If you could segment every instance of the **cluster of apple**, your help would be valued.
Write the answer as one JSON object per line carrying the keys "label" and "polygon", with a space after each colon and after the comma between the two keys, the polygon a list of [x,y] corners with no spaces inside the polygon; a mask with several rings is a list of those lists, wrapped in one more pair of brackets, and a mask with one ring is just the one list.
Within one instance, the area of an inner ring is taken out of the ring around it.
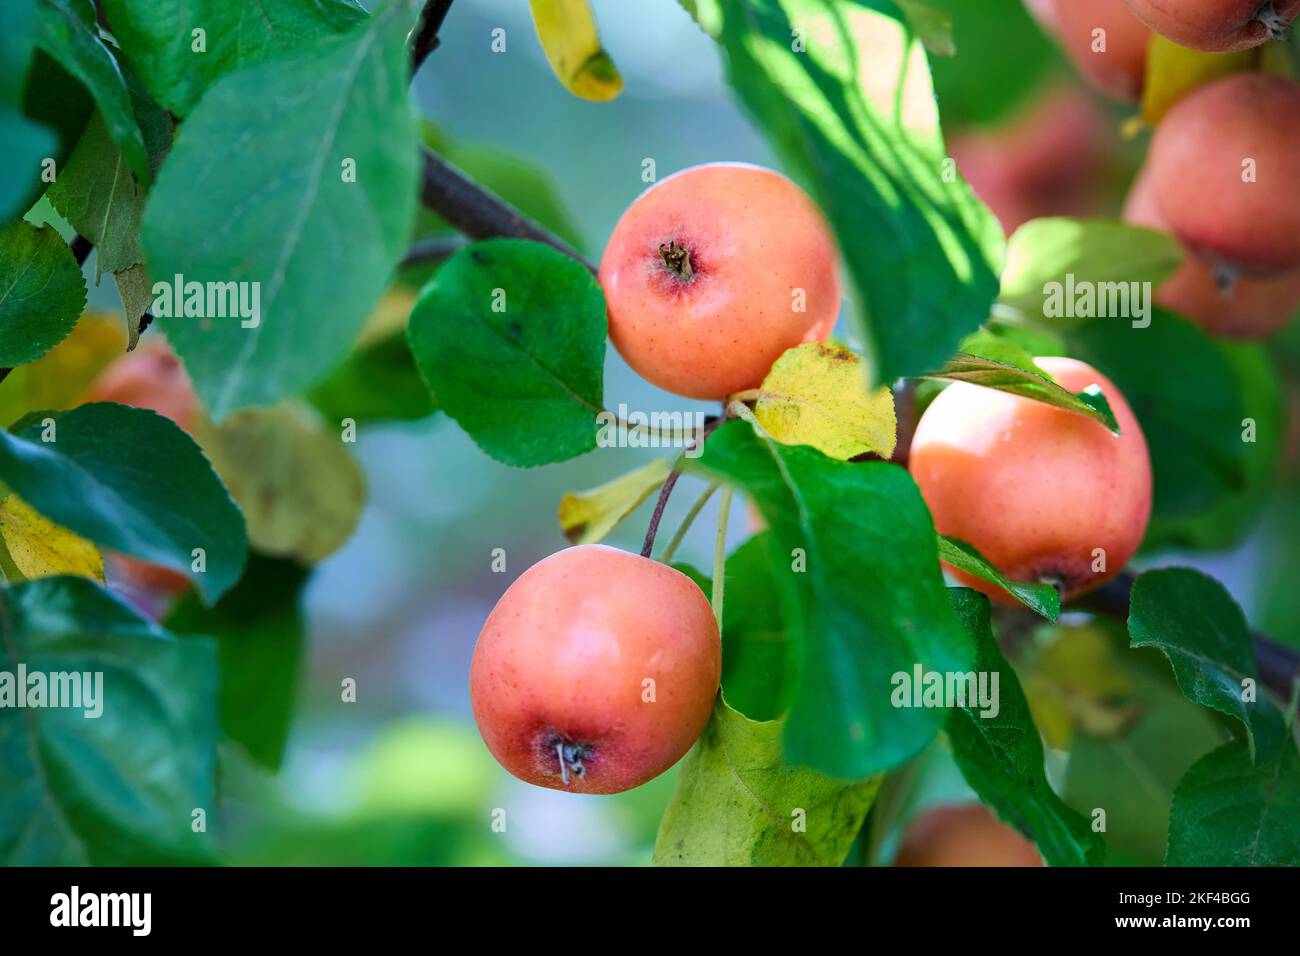
{"label": "cluster of apple", "polygon": [[[1231,75],[1198,88],[1177,102],[1157,126],[1145,168],[1136,179],[1123,211],[1126,221],[1176,235],[1186,250],[1185,263],[1157,290],[1156,303],[1192,318],[1210,333],[1255,339],[1273,334],[1300,309],[1300,206],[1292,185],[1300,179],[1300,84],[1272,73],[1248,72]],[[1029,6],[1093,85],[1112,96],[1133,100],[1142,94],[1153,31],[1189,48],[1218,54],[1252,49],[1280,36],[1300,10],[1299,0],[1129,0],[1028,0]]]}
{"label": "cluster of apple", "polygon": [[[656,561],[595,544],[557,552],[526,571],[506,590],[481,631],[471,666],[471,703],[483,738],[498,761],[515,775],[536,785],[592,793],[619,792],[657,776],[684,755],[708,722],[720,679],[719,629],[704,594],[688,577]],[[715,164],[687,170],[654,185],[632,204],[614,229],[598,274],[607,299],[610,338],[628,363],[648,380],[682,396],[719,399],[759,386],[775,360],[788,348],[829,336],[840,307],[836,246],[818,209],[793,183],[773,172],[747,165]],[[957,382],[930,404],[916,429],[909,464],[941,532],[968,540],[1011,577],[1054,580],[1068,597],[1099,585],[1122,568],[1143,538],[1151,504],[1151,472],[1145,442],[1134,415],[1116,387],[1092,368],[1069,358],[1045,358],[1038,363],[1067,389],[1102,388],[1122,430],[1117,436],[1092,419],[1002,392]],[[963,582],[1005,600],[995,585],[962,576]],[[792,309],[792,290],[803,290],[805,310]]]}

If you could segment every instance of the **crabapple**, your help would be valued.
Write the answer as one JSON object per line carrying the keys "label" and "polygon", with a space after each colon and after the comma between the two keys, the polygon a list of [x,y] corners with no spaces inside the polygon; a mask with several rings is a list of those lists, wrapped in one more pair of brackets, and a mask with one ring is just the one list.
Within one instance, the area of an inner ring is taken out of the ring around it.
{"label": "crabapple", "polygon": [[620,218],[605,249],[598,276],[607,300],[610,339],[637,374],[672,393],[692,398],[718,399],[759,386],[774,362],[785,350],[805,342],[824,340],[832,331],[841,305],[836,246],[821,212],[793,182],[770,170],[737,162],[696,166],[663,179],[640,195]]}
{"label": "crabapple", "polygon": [[1281,39],[1285,34],[1287,27],[1300,11],[1300,0],[1124,0],[1133,14],[1153,30],[1183,46],[1208,52],[1233,52],[1258,46],[1272,39]]}
{"label": "crabapple", "polygon": [[1276,75],[1257,73],[1235,74],[1198,88],[1177,102],[1160,123],[1150,144],[1149,169],[1158,209],[1184,244],[1221,270],[1271,276],[1300,268],[1300,199],[1293,189],[1300,180],[1300,84]]}
{"label": "crabapple", "polygon": [[1054,90],[1035,101],[1026,112],[1006,126],[990,132],[964,133],[953,138],[950,149],[957,166],[978,196],[990,207],[1008,235],[1028,220],[1047,216],[1096,214],[1109,151],[1106,121],[1091,97],[1077,89]]}
{"label": "crabapple", "polygon": [[187,432],[191,432],[199,407],[199,402],[181,362],[165,343],[156,340],[140,344],[135,350],[120,357],[105,369],[91,386],[87,397],[89,401],[114,402],[152,410],[170,419]]}
{"label": "crabapple", "polygon": [[1043,862],[1035,846],[1015,829],[999,821],[980,803],[938,807],[924,812],[908,825],[894,866],[910,867],[1042,867]]}
{"label": "crabapple", "polygon": [[[1091,418],[1027,398],[968,383],[951,383],[924,411],[913,438],[908,465],[933,516],[938,532],[970,543],[1007,576],[1020,581],[1052,581],[1068,599],[1095,588],[1119,572],[1136,551],[1144,535],[1152,504],[1152,473],[1145,439],[1135,416],[1116,386],[1090,366],[1072,358],[1036,358],[1037,365],[1074,393],[1095,385],[1104,393],[1122,433],[1116,435]],[[956,578],[1006,604],[1012,599],[996,586],[950,567]]]}
{"label": "crabapple", "polygon": [[[1155,295],[1156,303],[1190,318],[1210,333],[1241,338],[1259,338],[1271,335],[1284,325],[1300,307],[1300,270],[1277,277],[1239,277],[1226,285],[1216,280],[1214,267],[1193,252],[1187,252],[1179,269],[1160,286]],[[1156,202],[1149,175],[1144,168],[1134,182],[1124,208],[1123,218],[1131,223],[1166,232],[1171,231]]]}
{"label": "crabapple", "polygon": [[1145,80],[1146,61],[1152,35],[1150,29],[1134,16],[1121,0],[1055,0],[1054,30],[1061,44],[1076,67],[1092,85],[1102,92],[1118,98],[1136,100],[1141,96]]}
{"label": "crabapple", "polygon": [[539,786],[590,793],[616,793],[640,785],[665,771],[687,752],[709,721],[721,676],[720,637],[711,606],[697,585],[683,574],[657,561],[600,545],[582,545],[555,553],[525,571],[506,591],[491,612],[478,638],[471,665],[471,703],[481,735],[495,758],[516,777]]}

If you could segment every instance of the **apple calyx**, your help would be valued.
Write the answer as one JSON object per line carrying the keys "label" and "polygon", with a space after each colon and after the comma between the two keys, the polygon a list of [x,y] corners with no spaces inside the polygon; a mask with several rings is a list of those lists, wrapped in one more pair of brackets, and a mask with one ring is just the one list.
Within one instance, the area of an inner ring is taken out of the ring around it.
{"label": "apple calyx", "polygon": [[542,748],[547,755],[554,754],[557,760],[562,781],[565,786],[570,786],[570,774],[581,779],[585,775],[586,769],[584,761],[593,755],[595,748],[588,744],[576,743],[567,740],[557,732],[552,731],[544,736]]}
{"label": "apple calyx", "polygon": [[667,244],[660,244],[658,251],[666,266],[675,276],[684,281],[690,281],[694,274],[689,251],[685,246],[680,245],[673,239]]}

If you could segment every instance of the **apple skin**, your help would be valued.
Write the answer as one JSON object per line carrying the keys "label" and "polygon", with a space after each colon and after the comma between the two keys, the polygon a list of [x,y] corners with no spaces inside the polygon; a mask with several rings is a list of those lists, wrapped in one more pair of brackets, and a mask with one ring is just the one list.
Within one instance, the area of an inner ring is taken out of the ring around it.
{"label": "apple skin", "polygon": [[[667,391],[690,398],[716,400],[759,386],[774,362],[790,347],[828,337],[839,315],[841,292],[836,246],[821,212],[794,183],[773,171],[746,164],[720,163],[693,167],[663,179],[640,195],[621,216],[605,249],[598,276],[607,298],[610,339],[636,373]],[[666,264],[661,248],[670,249],[673,243],[689,252],[691,274],[684,278]],[[804,291],[803,311],[795,311],[795,289]]]}
{"label": "apple skin", "polygon": [[[1300,269],[1300,198],[1293,189],[1300,180],[1300,83],[1265,73],[1241,73],[1199,87],[1179,100],[1160,122],[1150,145],[1148,165],[1159,211],[1183,244],[1209,261],[1228,265],[1249,275],[1275,275]],[[1257,182],[1243,182],[1243,160],[1254,159]]]}
{"label": "apple skin", "polygon": [[[636,787],[668,769],[687,752],[708,724],[721,679],[721,648],[718,629],[708,600],[692,580],[662,563],[602,545],[583,545],[557,552],[528,569],[506,591],[485,622],[473,655],[470,678],[472,707],[482,738],[498,762],[516,777],[538,786],[584,793],[617,793]],[[566,784],[556,745],[576,748],[570,759]],[[643,701],[645,679],[653,679],[655,701]]]}
{"label": "apple skin", "polygon": [[[1124,0],[1134,15],[1153,30],[1183,46],[1209,52],[1234,52],[1260,46],[1273,38],[1259,14],[1270,5],[1258,0]],[[1300,0],[1274,0],[1272,20],[1275,30],[1283,31],[1300,10]]]}
{"label": "apple skin", "polygon": [[[1184,263],[1157,290],[1154,297],[1157,304],[1190,318],[1206,331],[1213,334],[1242,339],[1256,339],[1271,336],[1287,323],[1300,307],[1300,271],[1264,278],[1241,276],[1225,291],[1216,284],[1213,266],[1192,252],[1186,252]],[[1133,182],[1122,216],[1127,222],[1164,232],[1172,232],[1157,204],[1149,174],[1144,167]]]}
{"label": "apple skin", "polygon": [[1007,235],[1031,219],[1057,215],[1080,216],[1096,215],[1100,210],[1100,198],[1110,151],[1106,119],[1090,96],[1077,88],[1053,89],[1035,101],[1030,108],[1007,125],[994,130],[961,133],[953,137],[949,150],[964,178],[997,217]]}
{"label": "apple skin", "polygon": [[[908,465],[932,514],[938,532],[970,543],[1004,574],[1019,581],[1056,580],[1068,599],[1094,589],[1120,572],[1140,545],[1151,513],[1152,473],[1145,437],[1129,405],[1115,385],[1087,364],[1068,358],[1036,358],[1037,364],[1073,393],[1097,384],[1108,400],[1122,433],[1116,436],[1090,418],[1029,399],[966,383],[949,384],[929,405],[916,428]],[[956,579],[1006,605],[1016,602],[999,587],[949,567]],[[1105,571],[1092,572],[1094,548],[1105,549]]]}
{"label": "apple skin", "polygon": [[[1146,61],[1152,35],[1151,30],[1133,15],[1121,0],[1055,0],[1053,31],[1074,65],[1095,89],[1112,97],[1132,101],[1139,100],[1145,83]],[[1106,30],[1106,52],[1093,52],[1093,30]]]}
{"label": "apple skin", "polygon": [[1044,864],[1035,846],[1015,829],[997,820],[989,810],[980,804],[939,806],[922,813],[908,825],[900,852],[893,865],[903,867],[1040,867]]}
{"label": "apple skin", "polygon": [[87,401],[114,402],[152,410],[170,419],[186,432],[191,432],[199,409],[199,402],[181,362],[164,342],[156,339],[140,344],[134,351],[124,354],[105,369],[91,386],[87,395]]}

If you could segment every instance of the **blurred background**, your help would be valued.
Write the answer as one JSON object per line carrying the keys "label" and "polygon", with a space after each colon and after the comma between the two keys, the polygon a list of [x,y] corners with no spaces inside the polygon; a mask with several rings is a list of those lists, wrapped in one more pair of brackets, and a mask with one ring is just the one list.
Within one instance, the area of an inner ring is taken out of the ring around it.
{"label": "blurred background", "polygon": [[[618,797],[583,797],[530,787],[499,769],[473,729],[467,672],[476,635],[493,604],[513,579],[538,559],[565,546],[555,512],[562,494],[595,486],[639,465],[655,452],[610,448],[546,469],[512,470],[482,454],[454,423],[437,415],[417,422],[366,425],[355,448],[368,482],[368,503],[353,539],[316,569],[308,584],[298,704],[281,772],[261,770],[233,743],[222,753],[223,844],[230,863],[328,864],[647,864],[674,773]],[[653,159],[658,178],[697,163],[731,159],[775,166],[772,154],[729,94],[716,47],[672,0],[595,0],[603,40],[624,75],[625,91],[613,104],[592,104],[569,95],[553,78],[521,0],[457,0],[414,88],[434,138],[455,161],[565,236],[595,262],[620,213],[644,188],[643,163]],[[1145,144],[1124,141],[1119,129],[1137,107],[1104,99],[1086,86],[1017,0],[929,0],[955,14],[958,58],[934,62],[936,84],[950,150],[1007,229],[1041,215],[1117,215]],[[1252,623],[1294,643],[1296,602],[1283,586],[1297,575],[1293,541],[1297,507],[1280,499],[1268,519],[1228,551],[1143,556],[1146,563],[1192,562],[1218,577],[1245,607]],[[660,392],[633,374],[610,348],[605,385],[606,405],[644,411],[704,408]],[[702,514],[678,559],[709,568],[716,500]],[[964,785],[939,757],[928,774],[922,802],[965,798]],[[703,485],[688,477],[677,488],[662,527],[670,534]],[[651,507],[646,503],[607,542],[638,550]],[[749,534],[743,512],[733,511],[733,542]],[[356,702],[341,702],[341,682],[356,679]],[[111,310],[116,296],[108,284],[92,291]],[[506,52],[492,52],[492,30],[505,30]],[[493,550],[506,553],[506,573],[492,573]],[[506,810],[506,832],[493,831],[493,812]]]}

